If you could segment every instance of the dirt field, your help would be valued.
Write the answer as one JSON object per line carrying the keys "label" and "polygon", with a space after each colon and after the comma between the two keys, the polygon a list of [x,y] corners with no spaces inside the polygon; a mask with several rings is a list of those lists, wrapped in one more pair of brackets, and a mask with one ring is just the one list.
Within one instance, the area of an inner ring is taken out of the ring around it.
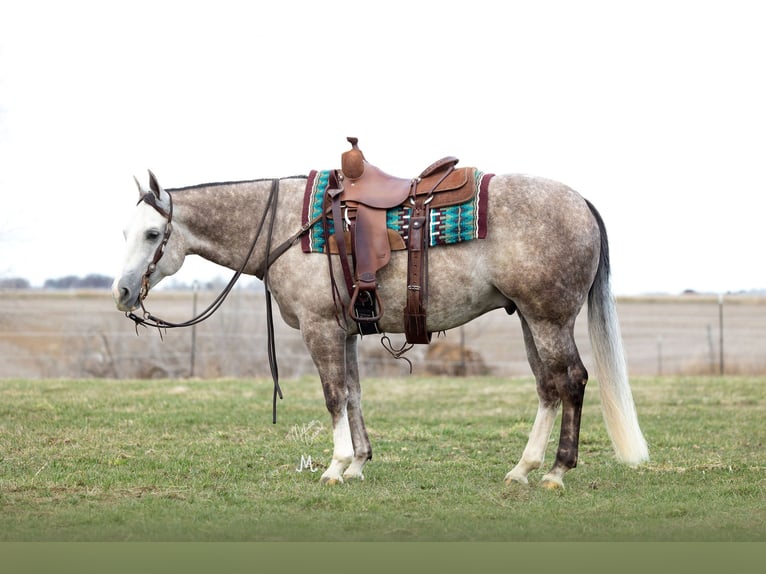
{"label": "dirt field", "polygon": [[[156,331],[140,328],[138,337],[132,323],[115,310],[109,292],[0,291],[0,378],[88,377],[128,378],[169,377],[237,377],[268,376],[263,292],[237,289],[211,319],[195,328],[168,331],[162,339]],[[619,298],[618,308],[631,375],[719,374],[721,363],[718,297],[690,295],[673,297]],[[461,329],[451,331],[428,346],[418,346],[407,355],[413,362],[415,374],[492,374],[500,376],[528,376],[530,372],[526,360],[518,319],[500,310],[487,314]],[[766,374],[766,298],[726,296],[723,303],[723,367],[726,374]],[[277,350],[281,376],[289,378],[314,373],[313,365],[297,332],[277,321]],[[381,346],[379,337],[366,337],[362,342],[362,376],[404,376],[409,372],[406,362],[394,360]],[[190,292],[155,291],[147,301],[153,312],[170,320],[183,320],[191,317],[195,296]],[[576,337],[587,368],[592,364],[585,315],[577,323]],[[218,292],[198,293],[197,308],[202,309]],[[395,344],[402,339],[398,336],[391,336]]]}

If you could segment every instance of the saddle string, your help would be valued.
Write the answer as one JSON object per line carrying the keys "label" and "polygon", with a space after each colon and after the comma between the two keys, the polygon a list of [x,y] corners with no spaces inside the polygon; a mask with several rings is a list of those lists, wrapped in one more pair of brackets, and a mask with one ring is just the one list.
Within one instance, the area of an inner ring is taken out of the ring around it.
{"label": "saddle string", "polygon": [[393,344],[387,334],[383,334],[380,341],[383,348],[393,356],[396,360],[403,360],[409,365],[409,374],[412,374],[413,369],[413,365],[411,360],[404,355],[414,348],[414,344],[407,343],[406,340],[398,349],[393,346]]}

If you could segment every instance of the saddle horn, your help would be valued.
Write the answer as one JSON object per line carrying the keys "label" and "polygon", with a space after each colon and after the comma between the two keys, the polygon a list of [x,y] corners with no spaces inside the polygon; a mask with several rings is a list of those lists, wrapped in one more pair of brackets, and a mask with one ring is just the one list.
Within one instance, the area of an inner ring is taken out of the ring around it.
{"label": "saddle horn", "polygon": [[364,171],[365,158],[363,153],[358,147],[358,138],[354,137],[347,137],[347,141],[352,144],[352,149],[343,153],[341,163],[342,167],[341,168],[344,176],[351,179],[358,179],[363,175]]}

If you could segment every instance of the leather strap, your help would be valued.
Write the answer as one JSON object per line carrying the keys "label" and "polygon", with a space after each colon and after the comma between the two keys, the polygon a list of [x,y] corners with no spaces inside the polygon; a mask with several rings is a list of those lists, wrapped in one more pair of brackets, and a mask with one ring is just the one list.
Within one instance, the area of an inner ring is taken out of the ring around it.
{"label": "leather strap", "polygon": [[[419,192],[417,186],[413,186],[411,200],[412,207],[409,226],[408,257],[407,299],[404,311],[404,324],[407,343],[430,344],[432,334],[427,328],[426,316],[428,295],[427,262],[427,250],[429,243],[430,204],[433,197],[433,191],[453,172],[456,161],[452,163],[453,158],[445,158],[439,169],[446,167],[441,178],[433,184],[430,190],[426,193]],[[431,166],[423,172],[429,172]]]}
{"label": "leather strap", "polygon": [[431,333],[427,330],[426,319],[427,285],[426,277],[427,273],[427,225],[429,214],[429,209],[426,196],[415,197],[409,225],[407,295],[406,305],[404,311],[404,326],[407,343],[429,344],[431,339]]}
{"label": "leather strap", "polygon": [[[337,247],[347,289],[350,296],[353,291],[353,279],[348,260],[342,215],[341,210],[341,198],[343,187],[339,185],[339,188],[328,190],[327,193],[332,203],[332,210],[334,231],[334,235],[336,239]],[[328,245],[328,255],[330,251]]]}

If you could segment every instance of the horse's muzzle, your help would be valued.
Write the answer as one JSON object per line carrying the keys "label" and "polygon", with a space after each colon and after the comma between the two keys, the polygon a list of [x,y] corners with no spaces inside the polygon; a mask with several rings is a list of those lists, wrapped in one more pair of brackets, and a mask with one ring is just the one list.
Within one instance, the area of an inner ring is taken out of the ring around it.
{"label": "horse's muzzle", "polygon": [[140,287],[131,287],[131,282],[123,277],[114,281],[112,288],[112,295],[118,310],[125,312],[134,311],[139,305]]}

